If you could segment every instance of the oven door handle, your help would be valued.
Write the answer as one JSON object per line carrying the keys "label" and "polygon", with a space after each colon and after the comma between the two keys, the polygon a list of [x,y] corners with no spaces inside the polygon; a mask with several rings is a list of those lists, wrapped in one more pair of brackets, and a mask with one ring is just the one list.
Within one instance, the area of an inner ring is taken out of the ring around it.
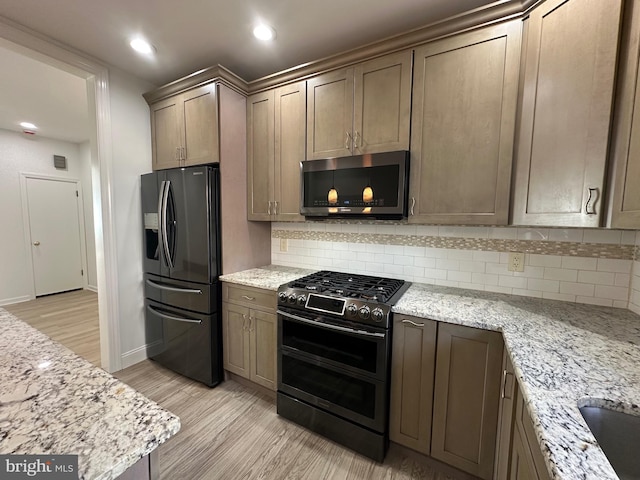
{"label": "oven door handle", "polygon": [[364,336],[380,338],[385,338],[386,334],[385,333],[371,332],[344,327],[318,322],[285,312],[281,310],[277,310],[277,313],[285,317],[290,318],[299,322],[315,326],[326,329],[332,330]]}

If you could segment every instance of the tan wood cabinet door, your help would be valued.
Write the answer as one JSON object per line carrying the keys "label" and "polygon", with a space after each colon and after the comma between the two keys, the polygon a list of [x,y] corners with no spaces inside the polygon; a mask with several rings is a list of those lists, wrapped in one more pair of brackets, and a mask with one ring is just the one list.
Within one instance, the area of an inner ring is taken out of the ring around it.
{"label": "tan wood cabinet door", "polygon": [[495,473],[494,478],[497,480],[505,480],[509,478],[512,444],[512,435],[516,402],[516,397],[517,383],[515,377],[515,372],[507,351],[504,348],[502,367],[501,397],[499,414],[498,433],[496,448],[495,465]]}
{"label": "tan wood cabinet door", "polygon": [[519,225],[541,225],[595,227],[600,226],[603,209],[603,189],[609,143],[609,137],[621,18],[621,0],[547,0],[531,12],[527,25],[520,125],[517,152],[514,190],[513,223]]}
{"label": "tan wood cabinet door", "polygon": [[251,373],[250,380],[272,390],[276,390],[276,374],[277,358],[276,354],[277,338],[277,327],[276,314],[257,310],[250,310],[250,325],[249,329],[251,342]]}
{"label": "tan wood cabinet door", "polygon": [[250,337],[249,332],[250,316],[249,308],[224,302],[222,306],[223,336],[223,365],[226,370],[248,379],[251,377],[250,358]]}
{"label": "tan wood cabinet door", "polygon": [[152,166],[153,170],[173,168],[180,166],[180,145],[182,144],[181,115],[182,103],[180,99],[176,96],[161,101],[150,106],[151,113],[152,145]]}
{"label": "tan wood cabinet door", "polygon": [[639,73],[640,43],[640,9],[637,2],[626,2],[624,18],[627,18],[623,40],[619,75],[619,93],[614,114],[615,118],[615,127],[613,133],[613,144],[612,153],[614,182],[613,187],[612,215],[610,225],[614,228],[623,228],[640,229],[640,77]]}
{"label": "tan wood cabinet door", "polygon": [[500,333],[445,323],[439,323],[438,328],[431,454],[435,458],[486,480],[491,479],[493,472],[500,393],[500,384],[503,349],[502,337]]}
{"label": "tan wood cabinet door", "polygon": [[400,315],[397,315],[394,320],[392,366],[391,379],[390,418],[390,440],[413,449],[427,455],[430,453],[432,407],[437,323],[433,321]]}
{"label": "tan wood cabinet door", "polygon": [[199,165],[208,163],[219,162],[219,133],[218,129],[217,84],[209,84],[188,91],[182,94],[183,121],[184,125],[183,158],[183,166]]}
{"label": "tan wood cabinet door", "polygon": [[270,90],[250,96],[247,100],[247,194],[248,220],[271,220],[274,196],[274,91]]}
{"label": "tan wood cabinet door", "polygon": [[353,122],[353,99],[354,91],[353,87],[354,75],[353,68],[346,68],[322,74],[307,80],[307,160],[351,155]]}
{"label": "tan wood cabinet door", "polygon": [[528,451],[528,449],[523,442],[522,436],[517,428],[514,428],[511,452],[511,466],[508,478],[510,480],[538,480],[538,477],[531,456]]}
{"label": "tan wood cabinet door", "polygon": [[301,193],[301,175],[300,162],[305,159],[306,151],[306,130],[305,126],[306,110],[306,83],[302,81],[275,89],[275,153],[274,157],[275,175],[275,187],[272,219],[279,221],[303,221],[304,217],[300,215]]}
{"label": "tan wood cabinet door", "polygon": [[354,75],[354,124],[352,136],[353,154],[360,154],[402,150],[409,150],[411,106],[411,81],[413,56],[411,50],[399,53],[388,55],[356,65]]}
{"label": "tan wood cabinet door", "polygon": [[513,145],[515,129],[519,63],[521,42],[521,21],[513,21],[431,43],[416,49],[414,73],[410,181],[410,223],[466,224],[507,224],[508,220]]}

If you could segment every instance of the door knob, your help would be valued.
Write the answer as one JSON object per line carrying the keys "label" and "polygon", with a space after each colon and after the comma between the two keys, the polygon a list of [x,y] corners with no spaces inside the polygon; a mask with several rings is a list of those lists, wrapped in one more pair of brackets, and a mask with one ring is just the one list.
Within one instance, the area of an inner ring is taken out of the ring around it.
{"label": "door knob", "polygon": [[40,244],[40,242],[38,241],[34,241],[33,244],[35,246],[39,246]]}

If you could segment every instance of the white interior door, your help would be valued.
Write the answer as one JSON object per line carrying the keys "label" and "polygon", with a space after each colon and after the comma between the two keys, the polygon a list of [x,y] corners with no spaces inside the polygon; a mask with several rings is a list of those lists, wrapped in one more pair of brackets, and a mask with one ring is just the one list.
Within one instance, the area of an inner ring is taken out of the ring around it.
{"label": "white interior door", "polygon": [[36,296],[83,288],[82,265],[78,198],[76,183],[51,179],[27,178],[26,181],[30,235]]}

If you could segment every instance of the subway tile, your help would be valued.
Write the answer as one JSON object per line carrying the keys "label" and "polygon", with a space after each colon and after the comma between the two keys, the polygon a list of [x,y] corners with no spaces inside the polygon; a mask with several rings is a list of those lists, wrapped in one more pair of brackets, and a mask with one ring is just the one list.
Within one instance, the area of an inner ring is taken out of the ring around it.
{"label": "subway tile", "polygon": [[596,285],[595,290],[595,297],[604,298],[615,300],[628,300],[629,296],[629,289],[624,287],[608,286],[600,285]]}
{"label": "subway tile", "polygon": [[597,258],[575,257],[563,256],[561,260],[561,267],[566,269],[587,270],[596,270],[597,266]]}
{"label": "subway tile", "polygon": [[404,252],[404,246],[400,245],[385,245],[385,248],[384,253],[394,255],[402,255]]}
{"label": "subway tile", "polygon": [[303,240],[302,242],[302,246],[306,248],[309,248],[314,249],[319,248],[319,242],[316,240]]}
{"label": "subway tile", "polygon": [[424,257],[425,255],[425,247],[421,246],[404,246],[404,255],[416,257]]}
{"label": "subway tile", "polygon": [[430,278],[432,278],[436,280],[445,280],[447,277],[447,270],[433,269],[429,268],[425,268],[424,272],[424,276]]}
{"label": "subway tile", "polygon": [[553,228],[549,230],[549,241],[571,242],[582,243],[584,230],[580,228],[573,229],[571,228],[563,229],[559,229]]}
{"label": "subway tile", "polygon": [[483,273],[472,273],[472,282],[477,284],[488,285],[498,285],[499,275],[495,275]]}
{"label": "subway tile", "polygon": [[624,287],[630,287],[631,281],[631,275],[627,274],[617,273],[615,276],[614,284],[615,286]]}
{"label": "subway tile", "polygon": [[[500,263],[507,265],[509,261],[509,253],[507,252],[501,252],[500,255]],[[527,264],[527,256],[525,253],[525,264]]]}
{"label": "subway tile", "polygon": [[525,264],[534,266],[538,266],[556,268],[560,268],[562,261],[562,256],[552,255],[528,254],[530,255],[526,255]]}
{"label": "subway tile", "polygon": [[440,248],[426,247],[425,250],[425,256],[428,257],[446,259],[447,257],[447,250],[445,249]]}
{"label": "subway tile", "polygon": [[549,229],[541,228],[525,228],[517,227],[517,238],[520,240],[549,240]]}
{"label": "subway tile", "polygon": [[513,240],[517,239],[517,228],[513,227],[490,227],[488,234],[488,238],[493,239],[498,239]]}
{"label": "subway tile", "polygon": [[418,267],[435,268],[436,264],[436,260],[435,258],[423,257],[415,257],[414,260],[414,265]]}
{"label": "subway tile", "polygon": [[435,237],[439,236],[439,227],[437,226],[430,226],[418,225],[416,229],[416,234],[419,236],[430,236]]}
{"label": "subway tile", "polygon": [[458,260],[454,260],[436,259],[436,268],[441,269],[448,270],[452,270],[456,271],[459,270],[459,262]]}
{"label": "subway tile", "polygon": [[325,229],[326,233],[327,232],[341,233],[343,231],[342,226],[343,225],[337,224],[326,224]]}
{"label": "subway tile", "polygon": [[536,290],[544,292],[559,292],[559,280],[531,279],[527,279],[527,288],[531,290]]}
{"label": "subway tile", "polygon": [[342,271],[346,269],[348,269],[349,264],[349,260],[340,259],[334,258],[333,261],[333,268],[340,269],[340,271]]}
{"label": "subway tile", "polygon": [[544,279],[551,280],[559,280],[571,282],[577,282],[577,270],[558,268],[544,267]]}
{"label": "subway tile", "polygon": [[631,272],[631,267],[633,262],[631,260],[611,259],[607,259],[599,258],[597,265],[597,270],[604,272],[629,273]]}
{"label": "subway tile", "polygon": [[522,289],[526,289],[528,280],[527,278],[501,275],[499,277],[498,285],[504,287],[517,288]]}
{"label": "subway tile", "polygon": [[531,297],[537,298],[541,298],[542,296],[542,292],[540,291],[525,289],[514,288],[512,292],[515,295]]}
{"label": "subway tile", "polygon": [[624,230],[621,234],[621,242],[619,242],[623,245],[635,245],[636,243],[636,239],[637,233],[634,231]]}
{"label": "subway tile", "polygon": [[404,266],[403,272],[406,276],[407,275],[418,277],[423,277],[425,269],[421,267],[409,266]]}
{"label": "subway tile", "polygon": [[326,269],[331,269],[333,266],[333,260],[330,258],[318,258],[317,265],[319,268]]}
{"label": "subway tile", "polygon": [[365,265],[365,269],[369,272],[374,273],[384,273],[384,264],[380,263],[371,262],[367,262]]}
{"label": "subway tile", "polygon": [[604,285],[614,285],[615,277],[614,273],[606,272],[580,271],[578,271],[578,282],[582,283],[586,283]]}
{"label": "subway tile", "polygon": [[629,304],[627,301],[615,300],[613,302],[613,307],[619,308],[623,308],[625,309],[629,308]]}
{"label": "subway tile", "polygon": [[404,269],[403,265],[398,265],[384,264],[384,273],[395,274],[400,275],[403,273]]}
{"label": "subway tile", "polygon": [[417,233],[417,226],[415,225],[396,225],[395,228],[395,234],[398,235],[403,235],[407,236],[412,235],[416,235]]}
{"label": "subway tile", "polygon": [[640,304],[634,304],[630,303],[628,307],[630,310],[639,315],[640,315]]}
{"label": "subway tile", "polygon": [[452,226],[439,226],[439,236],[444,237],[463,237],[464,227]]}
{"label": "subway tile", "polygon": [[349,243],[349,250],[353,252],[366,252],[367,250],[367,244],[361,243]]}
{"label": "subway tile", "polygon": [[586,283],[560,282],[560,293],[566,294],[570,294],[576,296],[594,296],[595,290],[595,285]]}
{"label": "subway tile", "polygon": [[462,250],[448,249],[447,252],[447,258],[450,260],[460,260],[471,261],[473,257],[473,251],[467,250]]}
{"label": "subway tile", "polygon": [[344,242],[334,242],[333,245],[333,250],[340,251],[348,251],[349,249],[349,245],[351,244]]}
{"label": "subway tile", "polygon": [[436,280],[435,284],[438,285],[448,287],[453,287],[458,288],[459,284],[457,281],[441,280]]}
{"label": "subway tile", "polygon": [[393,264],[394,262],[394,256],[389,254],[375,254],[374,257],[374,261],[378,263],[389,264]]}
{"label": "subway tile", "polygon": [[375,254],[366,252],[355,252],[355,256],[354,254],[350,254],[350,252],[342,252],[349,255],[354,256],[356,260],[366,262],[374,262],[375,260]]}
{"label": "subway tile", "polygon": [[471,261],[460,261],[459,266],[460,271],[467,272],[473,272],[484,273],[486,264],[485,262]]}
{"label": "subway tile", "polygon": [[502,263],[499,264],[495,263],[486,263],[486,273],[491,274],[504,275],[513,276],[513,272],[508,271],[507,265]]}
{"label": "subway tile", "polygon": [[376,232],[377,234],[388,235],[395,235],[396,233],[396,226],[394,225],[376,225]]}
{"label": "subway tile", "polygon": [[480,239],[484,238],[488,238],[489,227],[474,226],[476,227],[471,226],[467,227],[462,227],[462,238],[476,238]]}
{"label": "subway tile", "polygon": [[396,265],[413,265],[414,263],[414,257],[405,255],[394,255],[394,259],[393,263]]}
{"label": "subway tile", "polygon": [[515,277],[538,278],[543,278],[544,276],[545,267],[541,267],[535,266],[525,265],[523,272],[511,272]]}
{"label": "subway tile", "polygon": [[512,288],[508,287],[497,286],[491,285],[486,285],[485,287],[485,291],[504,294],[512,294]]}
{"label": "subway tile", "polygon": [[326,226],[324,223],[320,222],[310,222],[306,224],[307,226],[307,230],[309,231],[318,232],[322,232],[326,231]]}
{"label": "subway tile", "polygon": [[545,292],[544,292],[543,291],[542,296],[542,297],[546,299],[557,300],[571,302],[575,302],[577,296],[570,294]]}
{"label": "subway tile", "polygon": [[576,296],[576,302],[579,303],[604,306],[613,306],[613,300],[593,297],[588,297]]}
{"label": "subway tile", "polygon": [[485,289],[485,285],[473,283],[459,282],[459,288],[461,288],[473,290],[484,291]]}
{"label": "subway tile", "polygon": [[621,231],[617,230],[593,229],[585,229],[584,234],[584,243],[616,244],[620,244],[621,240]]}
{"label": "subway tile", "polygon": [[500,263],[500,252],[480,251],[472,251],[472,261],[490,262],[495,263]]}
{"label": "subway tile", "polygon": [[378,244],[367,244],[366,247],[366,251],[372,253],[380,254],[384,253],[385,247],[384,249],[384,245]]}
{"label": "subway tile", "polygon": [[448,271],[447,276],[447,280],[455,281],[460,282],[466,282],[471,283],[472,281],[472,277],[471,272]]}
{"label": "subway tile", "polygon": [[373,224],[363,224],[357,226],[357,230],[358,234],[362,235],[373,234],[377,233],[377,225]]}

